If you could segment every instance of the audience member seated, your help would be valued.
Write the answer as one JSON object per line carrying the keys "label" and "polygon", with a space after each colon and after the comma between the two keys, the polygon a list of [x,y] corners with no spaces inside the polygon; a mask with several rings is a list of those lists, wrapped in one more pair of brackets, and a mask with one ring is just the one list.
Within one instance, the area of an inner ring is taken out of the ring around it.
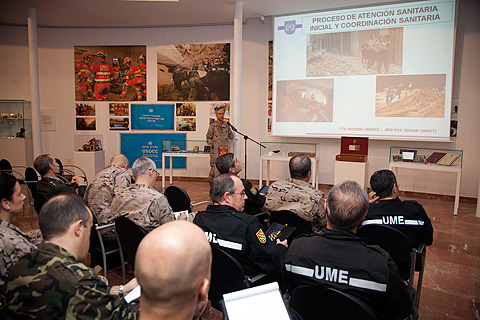
{"label": "audience member seated", "polygon": [[286,271],[284,281],[289,291],[300,285],[328,286],[355,296],[366,302],[381,319],[395,319],[406,318],[412,311],[413,288],[409,287],[400,279],[397,267],[387,252],[377,246],[368,246],[355,234],[358,226],[362,223],[365,218],[369,203],[368,196],[358,183],[353,181],[347,181],[335,186],[329,191],[325,207],[327,218],[327,224],[326,228],[312,235],[298,238],[293,241],[285,257],[285,267]]}
{"label": "audience member seated", "polygon": [[115,213],[107,220],[107,223],[112,223],[116,217],[127,215],[127,217],[138,225],[150,231],[169,221],[175,220],[172,210],[165,196],[154,188],[155,183],[158,175],[154,161],[148,158],[139,158],[134,163],[132,167],[132,172],[135,180],[135,184],[129,187],[124,189],[113,198],[111,210]]}
{"label": "audience member seated", "polygon": [[318,230],[324,227],[326,223],[326,219],[323,209],[323,205],[325,201],[323,192],[316,189],[309,183],[311,175],[311,159],[306,154],[299,154],[292,157],[289,162],[290,178],[286,180],[276,182],[272,184],[267,192],[265,206],[269,212],[274,211],[282,211],[286,210],[291,212],[303,219],[312,223],[312,228]]}
{"label": "audience member seated", "polygon": [[0,286],[2,286],[7,278],[10,270],[17,261],[26,254],[36,249],[36,244],[41,241],[41,237],[38,232],[38,230],[34,230],[26,234],[24,233],[12,223],[12,217],[24,211],[24,200],[26,197],[22,192],[20,185],[14,176],[3,172],[0,176]]}
{"label": "audience member seated", "polygon": [[403,232],[409,239],[413,248],[417,248],[421,242],[427,245],[431,245],[433,241],[433,229],[432,224],[422,205],[417,202],[412,200],[403,201],[399,199],[399,190],[395,174],[389,170],[379,170],[374,173],[370,180],[370,185],[372,189],[370,196],[371,201],[364,224],[382,224],[389,225]]}
{"label": "audience member seated", "polygon": [[173,221],[165,224],[148,234],[141,242],[136,255],[135,272],[141,288],[140,302],[141,306],[140,320],[160,319],[167,320],[171,319],[180,320],[186,320],[199,319],[207,305],[212,255],[210,246],[201,229],[192,223],[184,221]]}
{"label": "audience member seated", "polygon": [[255,275],[261,273],[275,273],[280,272],[287,245],[287,241],[280,242],[278,239],[274,242],[270,241],[266,236],[258,219],[254,216],[242,212],[243,210],[246,197],[245,190],[242,182],[236,175],[228,174],[221,174],[213,180],[210,192],[210,196],[215,205],[209,205],[205,212],[199,212],[194,219],[194,223],[201,227],[204,231],[208,241],[213,244],[218,245],[227,250],[237,259],[244,268],[247,275]]}
{"label": "audience member seated", "polygon": [[93,222],[91,212],[85,205],[82,198],[73,194],[63,194],[50,199],[43,207],[39,215],[39,224],[44,240],[36,249],[25,256],[12,268],[2,293],[2,304],[16,317],[42,319],[125,319],[133,316],[132,305],[127,304],[122,297],[138,284],[135,278],[124,286],[107,286],[94,271],[80,262],[86,259],[88,253],[90,234]]}
{"label": "audience member seated", "polygon": [[[265,204],[265,194],[260,194],[257,188],[253,186],[251,182],[245,179],[241,179],[244,186],[247,197],[245,201],[245,207],[243,211],[249,214],[255,214],[266,211]],[[242,171],[242,166],[239,160],[235,157],[233,153],[226,153],[216,159],[215,163],[216,167],[220,174],[229,173],[237,175]]]}
{"label": "audience member seated", "polygon": [[[108,167],[98,173],[94,179],[89,185],[85,193],[84,198],[89,208],[96,217],[100,225],[108,224],[109,219],[114,213],[111,208],[111,204],[114,196],[124,189],[130,186],[131,177],[128,171],[129,162],[125,156],[121,154],[113,156]],[[115,235],[111,230],[105,229],[102,232],[102,236],[107,240],[115,240]]]}
{"label": "audience member seated", "polygon": [[56,195],[68,193],[76,193],[78,188],[78,194],[83,197],[86,189],[85,180],[81,177],[76,176],[72,177],[70,184],[66,184],[56,176],[60,173],[58,164],[50,154],[44,154],[37,157],[34,162],[34,166],[36,170],[43,178],[38,183],[36,187],[36,192],[44,196],[47,200]]}

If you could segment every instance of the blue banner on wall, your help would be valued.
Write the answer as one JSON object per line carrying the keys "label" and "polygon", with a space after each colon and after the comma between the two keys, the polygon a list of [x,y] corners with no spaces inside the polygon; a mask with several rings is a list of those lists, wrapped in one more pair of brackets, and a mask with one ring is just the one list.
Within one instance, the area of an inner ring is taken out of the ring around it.
{"label": "blue banner on wall", "polygon": [[174,104],[131,104],[131,124],[132,130],[174,130]]}
{"label": "blue banner on wall", "polygon": [[[162,168],[162,149],[169,150],[172,144],[179,146],[180,150],[186,150],[186,134],[157,134],[153,133],[149,134],[139,134],[125,133],[120,135],[121,137],[121,153],[126,156],[132,166],[135,160],[142,157],[147,157],[153,160],[156,164],[157,168]],[[172,165],[174,169],[182,169],[186,168],[186,158],[173,157]],[[166,158],[166,168],[170,168],[169,158]]]}

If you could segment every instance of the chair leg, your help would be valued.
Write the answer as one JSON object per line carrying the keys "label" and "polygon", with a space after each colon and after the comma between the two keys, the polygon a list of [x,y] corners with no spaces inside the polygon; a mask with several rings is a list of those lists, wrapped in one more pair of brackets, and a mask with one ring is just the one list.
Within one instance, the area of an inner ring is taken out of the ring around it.
{"label": "chair leg", "polygon": [[122,284],[125,284],[126,282],[126,273],[125,262],[123,253],[123,249],[122,247],[117,233],[115,229],[115,235],[117,242],[119,250],[120,257],[122,270]]}

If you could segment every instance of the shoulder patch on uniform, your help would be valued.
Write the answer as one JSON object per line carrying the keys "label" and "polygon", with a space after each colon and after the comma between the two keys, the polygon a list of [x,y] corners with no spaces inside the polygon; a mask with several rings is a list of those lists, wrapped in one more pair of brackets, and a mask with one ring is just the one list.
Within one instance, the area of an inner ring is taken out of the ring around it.
{"label": "shoulder patch on uniform", "polygon": [[251,191],[252,195],[256,195],[257,193],[257,187],[256,189],[253,185],[250,189],[250,193]]}
{"label": "shoulder patch on uniform", "polygon": [[259,229],[256,234],[256,235],[258,239],[261,243],[266,243],[266,237],[262,229]]}

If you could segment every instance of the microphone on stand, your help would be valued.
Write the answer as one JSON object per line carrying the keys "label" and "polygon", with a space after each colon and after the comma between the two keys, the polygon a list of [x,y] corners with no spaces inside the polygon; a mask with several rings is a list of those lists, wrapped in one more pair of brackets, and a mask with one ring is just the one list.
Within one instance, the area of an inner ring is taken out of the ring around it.
{"label": "microphone on stand", "polygon": [[233,131],[237,132],[237,129],[228,121],[225,122],[231,127]]}

